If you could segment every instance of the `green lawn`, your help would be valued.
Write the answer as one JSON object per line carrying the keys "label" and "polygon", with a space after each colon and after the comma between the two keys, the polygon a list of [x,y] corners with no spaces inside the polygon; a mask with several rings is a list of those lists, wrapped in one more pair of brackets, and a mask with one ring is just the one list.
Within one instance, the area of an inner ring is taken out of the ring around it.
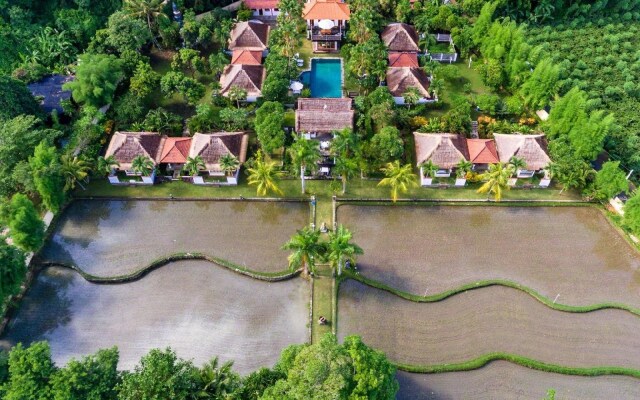
{"label": "green lawn", "polygon": [[[325,271],[323,267],[319,267],[319,271],[322,275],[317,274],[314,278],[313,309],[312,318],[312,340],[315,344],[325,334],[331,332],[332,326],[334,325],[332,309],[333,299],[333,279],[328,271]],[[323,315],[330,323],[323,325],[318,324],[318,318]]]}

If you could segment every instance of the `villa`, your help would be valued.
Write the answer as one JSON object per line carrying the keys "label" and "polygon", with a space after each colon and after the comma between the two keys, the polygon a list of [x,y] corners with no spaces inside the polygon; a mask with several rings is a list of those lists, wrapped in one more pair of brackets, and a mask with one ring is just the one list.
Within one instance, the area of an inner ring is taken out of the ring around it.
{"label": "villa", "polygon": [[386,26],[381,35],[381,38],[390,53],[395,52],[401,52],[417,53],[420,51],[419,44],[419,37],[417,32],[413,26],[403,23],[392,23]]}
{"label": "villa", "polygon": [[520,169],[516,170],[518,178],[530,178],[537,172],[546,168],[551,161],[547,153],[547,144],[544,134],[532,134],[528,135],[516,134],[500,134],[494,133],[494,138],[500,162],[507,163],[513,157],[517,157],[523,160],[526,165],[526,169]]}
{"label": "villa", "polygon": [[[188,157],[194,158],[199,156],[203,159],[205,166],[204,172],[211,177],[222,177],[227,174],[220,165],[220,159],[225,155],[229,154],[236,158],[240,164],[245,163],[248,145],[249,135],[243,132],[218,132],[214,133],[195,133],[191,141]],[[240,168],[239,167],[232,175],[227,177],[227,183],[236,185]],[[206,184],[203,176],[195,176],[193,180],[193,184]]]}
{"label": "villa", "polygon": [[228,96],[231,88],[236,87],[246,90],[247,95],[246,102],[255,102],[258,98],[262,96],[262,85],[264,81],[266,72],[262,65],[238,64],[229,64],[224,69],[221,75],[220,80],[221,87],[220,92],[223,96]]}
{"label": "villa", "polygon": [[256,19],[264,21],[271,21],[275,20],[280,13],[278,6],[279,0],[243,0],[243,2],[247,8],[249,8],[252,12],[252,16]]}
{"label": "villa", "polygon": [[247,21],[243,22],[240,22],[235,25],[230,34],[230,38],[228,44],[228,49],[232,51],[240,50],[255,51],[261,52],[263,56],[266,56],[268,47],[268,41],[270,30],[270,26],[259,21]]}
{"label": "villa", "polygon": [[174,171],[174,177],[179,176],[181,169],[187,161],[192,138],[188,137],[167,137],[164,141],[158,163],[166,165],[167,171]]}
{"label": "villa", "polygon": [[437,97],[434,97],[429,91],[430,79],[427,75],[421,68],[408,66],[398,67],[393,67],[387,68],[386,83],[390,92],[394,98],[395,104],[400,105],[405,104],[404,95],[409,88],[416,88],[420,96],[418,100],[418,104],[422,104],[428,102],[437,101]]}
{"label": "villa", "polygon": [[497,151],[495,141],[491,139],[466,139],[469,156],[469,160],[473,165],[473,170],[486,170],[489,164],[494,164],[500,162]]}
{"label": "villa", "polygon": [[349,6],[345,3],[339,0],[311,0],[305,4],[303,11],[303,17],[307,23],[307,37],[313,42],[313,52],[337,52],[345,32],[347,23],[350,18],[350,13]]}
{"label": "villa", "polygon": [[[133,170],[132,165],[133,160],[139,156],[147,158],[152,162],[154,166],[159,165],[157,161],[160,157],[165,137],[156,132],[115,132],[112,137],[104,157],[113,156],[119,164],[115,171],[124,171],[127,176],[140,176],[141,174]],[[142,182],[146,184],[153,184],[155,176],[155,171],[148,176],[142,176]],[[110,179],[111,183],[119,183],[117,176],[112,176]]]}
{"label": "villa", "polygon": [[[469,159],[469,155],[467,147],[466,138],[462,135],[447,133],[426,133],[414,132],[416,159],[417,166],[431,162],[439,169],[434,173],[434,177],[450,177],[453,170],[461,161],[465,161]],[[420,167],[420,174],[422,185],[430,185],[432,177],[426,176]]]}

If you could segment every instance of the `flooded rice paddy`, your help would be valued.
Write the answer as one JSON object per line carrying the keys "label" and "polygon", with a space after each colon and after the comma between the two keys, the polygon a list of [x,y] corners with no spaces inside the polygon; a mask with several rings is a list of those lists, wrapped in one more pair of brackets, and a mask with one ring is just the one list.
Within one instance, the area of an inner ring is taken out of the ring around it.
{"label": "flooded rice paddy", "polygon": [[586,367],[610,365],[640,369],[640,318],[627,312],[618,310],[604,310],[588,313],[568,313],[553,310],[518,290],[496,286],[466,292],[436,303],[419,303],[408,301],[388,292],[369,287],[352,279],[340,284],[339,320],[338,331],[341,338],[349,334],[361,335],[366,343],[385,352],[391,360],[404,363],[426,365],[463,362],[490,352],[508,352],[563,366]]}
{"label": "flooded rice paddy", "polygon": [[549,373],[533,370],[503,361],[496,361],[478,370],[473,371],[436,374],[416,374],[399,372],[397,377],[400,384],[397,400],[454,400],[463,399],[486,400],[521,400],[542,399],[550,388],[556,389],[556,399],[571,400],[636,399],[640,398],[640,385],[636,378],[618,376],[581,377]]}
{"label": "flooded rice paddy", "polygon": [[200,261],[182,261],[173,263],[152,272],[139,281],[116,285],[97,285],[89,283],[71,270],[54,267],[46,269],[38,276],[0,342],[0,347],[7,348],[19,342],[28,343],[39,340],[49,340],[54,360],[62,365],[72,357],[77,358],[107,347],[118,346],[121,356],[119,368],[130,370],[149,349],[171,346],[180,356],[201,364],[218,355],[221,360],[234,360],[235,369],[244,374],[263,366],[273,366],[283,348],[290,344],[307,342],[308,338],[308,311],[309,291],[308,282],[300,279],[271,283],[251,279],[215,265]]}
{"label": "flooded rice paddy", "polygon": [[295,231],[309,222],[309,203],[254,202],[164,201],[77,201],[66,209],[52,239],[43,251],[42,256],[44,260],[75,264],[89,273],[100,276],[111,276],[129,273],[144,266],[161,257],[177,252],[199,252],[222,258],[258,271],[273,272],[287,270],[287,253],[279,248]]}
{"label": "flooded rice paddy", "polygon": [[434,294],[476,281],[488,279],[506,279],[525,285],[560,303],[574,305],[586,305],[610,301],[640,307],[640,257],[613,228],[599,210],[588,207],[547,207],[371,206],[341,205],[338,210],[338,221],[351,229],[355,240],[364,250],[365,254],[359,258],[359,269],[364,276],[387,283],[395,288],[421,295]]}

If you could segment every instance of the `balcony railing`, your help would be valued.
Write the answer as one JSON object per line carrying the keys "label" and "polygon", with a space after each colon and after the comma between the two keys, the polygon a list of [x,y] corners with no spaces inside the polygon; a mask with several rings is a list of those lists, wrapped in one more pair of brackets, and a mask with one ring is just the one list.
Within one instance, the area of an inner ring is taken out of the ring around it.
{"label": "balcony railing", "polygon": [[338,27],[326,30],[321,29],[317,27],[313,27],[311,31],[311,41],[340,41],[342,38],[342,30]]}

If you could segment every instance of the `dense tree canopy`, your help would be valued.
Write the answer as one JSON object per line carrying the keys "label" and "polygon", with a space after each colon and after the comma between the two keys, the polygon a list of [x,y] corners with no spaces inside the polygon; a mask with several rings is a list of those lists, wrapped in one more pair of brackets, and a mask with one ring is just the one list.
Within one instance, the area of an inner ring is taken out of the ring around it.
{"label": "dense tree canopy", "polygon": [[79,57],[79,63],[76,70],[76,76],[75,80],[65,84],[65,88],[71,90],[75,101],[98,107],[111,103],[118,83],[123,76],[122,66],[122,62],[113,55],[95,54],[85,54]]}
{"label": "dense tree canopy", "polygon": [[38,116],[41,114],[40,107],[31,93],[24,83],[10,77],[0,75],[0,121],[17,117],[21,115],[33,115]]}

